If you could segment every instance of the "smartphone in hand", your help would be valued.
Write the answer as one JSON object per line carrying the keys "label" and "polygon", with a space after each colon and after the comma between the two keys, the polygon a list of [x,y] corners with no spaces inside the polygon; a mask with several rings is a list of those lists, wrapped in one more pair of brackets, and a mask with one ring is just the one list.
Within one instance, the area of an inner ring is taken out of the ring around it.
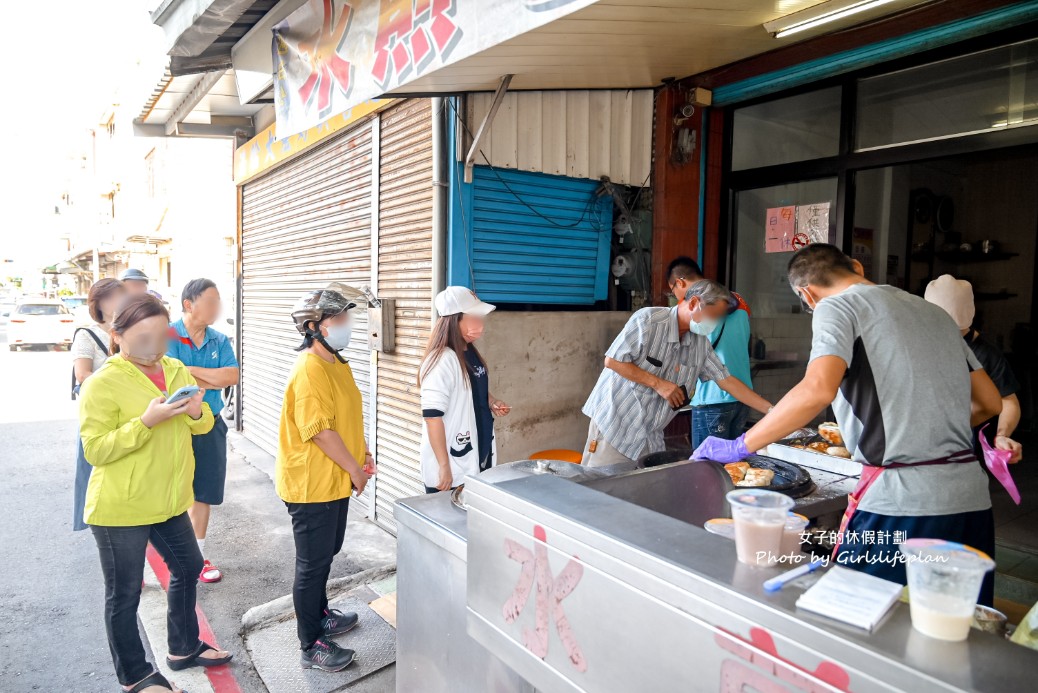
{"label": "smartphone in hand", "polygon": [[174,404],[186,399],[188,399],[198,393],[200,389],[197,385],[188,385],[180,388],[167,398],[165,404]]}

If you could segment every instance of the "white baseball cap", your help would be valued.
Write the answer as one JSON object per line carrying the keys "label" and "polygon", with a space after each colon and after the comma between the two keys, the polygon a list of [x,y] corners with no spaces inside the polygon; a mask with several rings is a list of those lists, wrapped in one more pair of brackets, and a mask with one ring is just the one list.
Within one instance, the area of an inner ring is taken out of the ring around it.
{"label": "white baseball cap", "polygon": [[485,316],[496,309],[496,306],[481,301],[473,291],[465,287],[459,286],[449,286],[435,297],[434,303],[438,314],[442,316],[448,316],[460,313],[478,316]]}

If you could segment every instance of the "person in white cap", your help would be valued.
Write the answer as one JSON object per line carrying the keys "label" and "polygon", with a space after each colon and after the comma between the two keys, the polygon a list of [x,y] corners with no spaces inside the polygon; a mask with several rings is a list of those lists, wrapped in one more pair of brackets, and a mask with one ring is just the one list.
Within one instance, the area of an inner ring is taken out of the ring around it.
{"label": "person in white cap", "polygon": [[1019,424],[1021,412],[1020,403],[1016,393],[1020,388],[1020,384],[1001,351],[982,336],[973,326],[975,315],[974,293],[970,282],[945,274],[930,282],[925,291],[924,299],[942,308],[952,317],[968,345],[998,389],[1002,400],[1002,412],[998,415],[994,433],[994,445],[997,449],[1008,450],[1014,453],[1010,463],[1018,462],[1022,455],[1022,446],[1010,437]]}
{"label": "person in white cap", "polygon": [[494,416],[506,416],[511,408],[490,393],[487,364],[473,343],[484,333],[485,317],[496,307],[480,300],[474,292],[465,287],[450,286],[436,296],[434,303],[439,316],[425,351],[418,378],[424,422],[420,457],[422,478],[427,493],[450,490],[463,482],[464,476],[477,474],[492,467],[495,450],[493,427]]}

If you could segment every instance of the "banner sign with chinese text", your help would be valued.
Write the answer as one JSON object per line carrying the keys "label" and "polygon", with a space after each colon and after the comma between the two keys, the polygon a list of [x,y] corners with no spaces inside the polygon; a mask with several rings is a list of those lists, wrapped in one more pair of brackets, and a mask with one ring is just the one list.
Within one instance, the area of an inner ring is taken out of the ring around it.
{"label": "banner sign with chinese text", "polygon": [[[434,71],[457,62],[587,6],[597,0],[310,0],[273,28],[273,53],[277,138],[283,138],[309,128],[364,101],[378,97]],[[508,72],[507,66],[502,66],[502,75]]]}

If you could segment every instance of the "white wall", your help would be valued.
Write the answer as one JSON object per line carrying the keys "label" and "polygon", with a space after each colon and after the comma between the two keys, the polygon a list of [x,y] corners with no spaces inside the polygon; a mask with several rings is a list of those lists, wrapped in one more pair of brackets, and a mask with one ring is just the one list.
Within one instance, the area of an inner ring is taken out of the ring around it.
{"label": "white wall", "polygon": [[[169,256],[171,264],[171,285],[167,288],[173,313],[179,313],[179,295],[188,280],[205,277],[215,281],[224,300],[224,317],[233,317],[235,240],[237,235],[236,206],[236,192],[231,173],[233,146],[231,139],[197,139],[181,138],[164,140],[156,153],[162,157],[160,190],[154,202],[168,209],[162,228],[172,240]],[[167,279],[164,275],[160,280],[164,286]]]}
{"label": "white wall", "polygon": [[605,352],[630,316],[627,312],[516,312],[499,310],[489,316],[485,336],[477,345],[489,365],[491,393],[513,406],[510,415],[497,420],[495,425],[499,461],[508,462],[523,459],[540,450],[559,448],[581,450],[587,438],[588,419],[580,412],[602,369]]}
{"label": "white wall", "polygon": [[[606,174],[613,182],[636,186],[645,185],[652,164],[653,90],[621,90],[579,91],[531,91],[506,93],[490,128],[482,137],[481,148],[492,166],[582,178],[597,179]],[[479,93],[468,96],[466,119],[469,130],[475,134],[492,104],[494,94]],[[463,136],[459,141],[464,149],[459,159],[468,151],[470,140]],[[477,156],[475,163],[484,164],[483,158]]]}

